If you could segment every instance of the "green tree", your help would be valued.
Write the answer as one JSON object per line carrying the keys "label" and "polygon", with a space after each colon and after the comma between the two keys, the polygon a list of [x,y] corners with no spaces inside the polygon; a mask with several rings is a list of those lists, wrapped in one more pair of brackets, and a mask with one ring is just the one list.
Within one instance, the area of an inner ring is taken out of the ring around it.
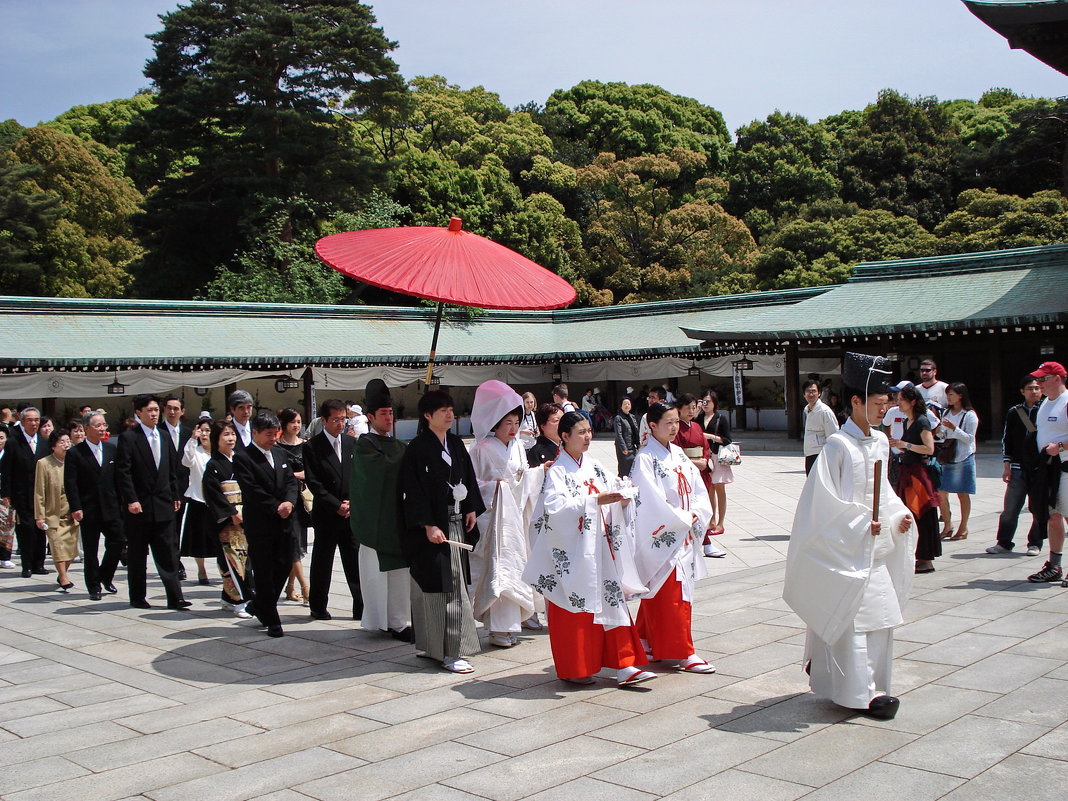
{"label": "green tree", "polygon": [[59,196],[42,191],[33,181],[43,169],[38,165],[28,165],[17,162],[11,154],[0,152],[0,291],[9,294],[35,294],[40,282],[41,266],[35,258],[35,251],[44,235],[54,226],[61,212]]}
{"label": "green tree", "polygon": [[732,213],[742,217],[759,240],[780,218],[796,215],[805,204],[837,197],[841,189],[841,183],[836,174],[841,153],[840,144],[822,124],[809,124],[805,118],[776,111],[763,122],[754,121],[738,130],[730,161],[730,189],[725,205]]}
{"label": "green tree", "polygon": [[22,291],[49,296],[78,297],[122,297],[131,281],[130,266],[143,254],[130,229],[130,219],[138,209],[141,197],[128,179],[115,177],[81,139],[41,126],[26,130],[10,153],[23,164],[35,166],[32,178],[23,185],[28,195],[53,195],[61,212],[55,223],[42,232],[31,250],[36,269],[22,273]]}
{"label": "green tree", "polygon": [[[162,17],[163,29],[152,36],[156,53],[144,72],[156,86],[155,102],[130,129],[139,163],[157,185],[149,196],[142,224],[152,251],[138,276],[141,292],[182,298],[207,281],[217,267],[251,245],[252,219],[262,220],[265,207],[282,214],[290,197],[306,197],[325,208],[342,209],[378,178],[372,164],[357,157],[347,124],[333,113],[332,108],[358,108],[401,86],[395,63],[386,55],[394,46],[375,25],[368,6],[348,0],[195,0]],[[270,228],[284,242],[292,238],[292,223]],[[254,196],[268,202],[248,204]]]}
{"label": "green tree", "polygon": [[127,99],[119,99],[102,103],[75,106],[44,125],[43,127],[74,136],[81,140],[101,162],[106,165],[115,177],[129,177],[137,183],[141,177],[135,164],[128,164],[131,147],[126,141],[129,126],[154,105],[153,95],[146,92]]}
{"label": "green tree", "polygon": [[912,217],[929,230],[939,223],[953,206],[953,160],[959,141],[953,119],[943,104],[932,98],[913,98],[885,89],[859,116],[849,115],[831,121],[830,128],[839,130],[843,156],[840,176],[842,181],[841,199],[867,209],[884,209],[897,215]]}
{"label": "green tree", "polygon": [[558,149],[573,166],[582,166],[592,162],[598,153],[610,152],[623,159],[650,154],[664,154],[681,149],[701,154],[700,173],[718,173],[726,166],[730,136],[721,113],[690,98],[673,94],[658,86],[584,81],[569,89],[555,91],[548,99],[539,120],[552,137]]}
{"label": "green tree", "polygon": [[669,154],[650,155],[618,160],[611,153],[602,153],[592,164],[578,171],[579,184],[597,198],[585,237],[589,256],[586,274],[580,277],[601,302],[608,299],[603,291],[608,290],[616,302],[635,302],[713,293],[752,285],[751,266],[757,248],[748,230],[741,221],[727,214],[718,202],[727,187],[722,180],[703,178],[692,193],[685,191],[684,173],[705,158],[700,153],[678,149]]}
{"label": "green tree", "polygon": [[[319,260],[314,251],[315,242],[321,237],[334,233],[396,226],[408,210],[377,192],[373,192],[352,211],[339,213],[323,222],[323,210],[307,198],[261,199],[260,214],[248,222],[253,227],[247,234],[252,247],[239,254],[204,287],[197,297],[218,301],[329,304],[357,301],[367,286],[348,279]],[[283,228],[290,228],[289,235],[283,236]]]}
{"label": "green tree", "polygon": [[859,262],[925,256],[937,252],[937,239],[913,219],[880,209],[861,209],[854,204],[833,201],[804,208],[800,216],[788,222],[767,237],[754,268],[761,289],[780,289],[841,283],[851,275],[853,266]]}
{"label": "green tree", "polygon": [[999,193],[989,188],[985,190],[969,189],[961,193],[957,200],[957,209],[949,214],[934,232],[939,237],[938,248],[941,253],[971,252],[1043,245],[1068,241],[1068,197],[1056,190],[1045,190],[1027,198]]}

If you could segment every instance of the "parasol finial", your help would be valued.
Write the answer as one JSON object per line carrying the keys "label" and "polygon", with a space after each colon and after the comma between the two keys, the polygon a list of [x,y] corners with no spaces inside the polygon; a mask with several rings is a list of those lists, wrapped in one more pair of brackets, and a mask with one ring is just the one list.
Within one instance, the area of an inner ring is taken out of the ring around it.
{"label": "parasol finial", "polygon": [[458,232],[462,230],[462,219],[454,216],[450,218],[448,229],[451,232]]}

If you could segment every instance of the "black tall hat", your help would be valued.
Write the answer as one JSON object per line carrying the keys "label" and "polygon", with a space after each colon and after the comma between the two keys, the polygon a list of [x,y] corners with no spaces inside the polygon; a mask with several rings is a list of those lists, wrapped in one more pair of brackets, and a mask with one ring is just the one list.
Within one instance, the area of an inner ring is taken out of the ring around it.
{"label": "black tall hat", "polygon": [[857,353],[847,352],[843,364],[842,376],[843,384],[853,390],[863,391],[867,394],[878,393],[889,393],[890,390],[885,380],[885,376],[889,375],[889,361],[883,357]]}
{"label": "black tall hat", "polygon": [[366,387],[364,402],[364,409],[367,414],[373,415],[377,410],[388,407],[392,407],[392,401],[389,389],[385,382],[377,378],[369,381]]}

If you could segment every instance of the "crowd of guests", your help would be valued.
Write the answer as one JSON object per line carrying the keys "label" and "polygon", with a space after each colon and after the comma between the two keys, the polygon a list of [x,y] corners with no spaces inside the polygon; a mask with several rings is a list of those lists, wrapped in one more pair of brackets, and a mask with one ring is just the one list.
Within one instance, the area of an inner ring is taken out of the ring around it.
{"label": "crowd of guests", "polygon": [[[941,542],[967,540],[976,479],[975,459],[979,421],[966,384],[939,380],[937,363],[928,358],[919,363],[919,383],[905,380],[889,387],[889,403],[879,427],[890,439],[889,479],[892,487],[911,512],[917,524],[914,572],[930,573],[942,551]],[[1036,370],[1023,376],[1018,385],[1023,402],[1007,410],[1001,439],[1005,496],[994,544],[985,549],[989,555],[1012,552],[1019,518],[1025,502],[1032,516],[1026,547],[1027,556],[1040,556],[1046,538],[1050,541],[1050,559],[1028,579],[1034,583],[1063,581],[1062,554],[1064,535],[1063,511],[1068,505],[1067,493],[1060,490],[1061,465],[1059,443],[1068,440],[1068,424],[1065,419],[1064,367],[1057,362],[1045,362]],[[812,470],[827,439],[839,429],[839,419],[826,401],[829,387],[812,378],[803,383],[804,454],[806,475]],[[954,527],[953,498],[959,510]]]}

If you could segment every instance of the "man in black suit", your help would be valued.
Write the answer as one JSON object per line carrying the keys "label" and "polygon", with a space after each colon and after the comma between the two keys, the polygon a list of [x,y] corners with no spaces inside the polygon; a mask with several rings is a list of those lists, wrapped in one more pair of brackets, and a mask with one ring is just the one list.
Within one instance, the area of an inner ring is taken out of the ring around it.
{"label": "man in black suit", "polygon": [[[91,412],[82,417],[86,439],[68,451],[64,473],[64,481],[72,518],[80,524],[84,561],[85,581],[91,600],[101,600],[103,589],[110,593],[118,592],[112,581],[120,560],[124,539],[121,522],[120,505],[115,479],[117,443],[103,439],[108,430],[104,414]],[[99,562],[99,545],[101,534],[104,538],[104,559]]]}
{"label": "man in black suit", "polygon": [[295,529],[290,519],[299,497],[299,490],[288,452],[275,445],[281,430],[279,420],[273,413],[260,413],[251,419],[251,443],[244,451],[235,451],[234,460],[235,477],[242,491],[242,513],[250,560],[256,583],[255,614],[271,637],[280,637],[284,634],[277,609],[277,602],[292,568],[296,546]]}
{"label": "man in black suit", "polygon": [[234,452],[240,452],[251,446],[251,419],[253,411],[253,398],[246,390],[235,390],[228,396],[227,405],[238,437]]}
{"label": "man in black suit", "polygon": [[328,620],[332,617],[327,609],[335,549],[340,552],[343,569],[352,599],[352,619],[361,619],[363,611],[357,546],[349,525],[350,510],[349,483],[355,440],[343,434],[346,421],[345,405],[340,399],[328,399],[321,404],[320,413],[324,429],[308,440],[304,447],[305,482],[315,497],[311,517],[314,534],[310,571],[310,613],[313,618]]}
{"label": "man in black suit", "polygon": [[[185,446],[192,435],[192,427],[182,422],[185,403],[176,395],[169,395],[162,399],[162,421],[158,427],[166,442],[173,448],[176,460],[179,500],[181,504],[175,518],[176,535],[180,543],[186,509],[185,493],[189,484],[190,469],[181,462]],[[185,570],[179,558],[178,565],[179,579],[186,579]]]}
{"label": "man in black suit", "polygon": [[191,605],[183,596],[177,573],[178,546],[174,523],[179,503],[175,458],[158,428],[160,409],[158,401],[153,395],[139,395],[134,398],[134,411],[139,423],[119,436],[115,463],[116,483],[123,510],[123,517],[128,549],[127,563],[130,604],[136,608],[151,608],[146,599],[147,585],[147,556],[150,549],[167,597],[167,608],[184,609]]}
{"label": "man in black suit", "polygon": [[11,500],[18,516],[16,532],[22,567],[22,578],[28,578],[34,574],[42,575],[51,572],[45,568],[45,533],[36,527],[34,509],[34,487],[37,462],[51,453],[46,438],[38,433],[41,418],[40,411],[32,406],[27,406],[20,413],[21,426],[10,433],[8,447],[13,460],[10,470]]}

